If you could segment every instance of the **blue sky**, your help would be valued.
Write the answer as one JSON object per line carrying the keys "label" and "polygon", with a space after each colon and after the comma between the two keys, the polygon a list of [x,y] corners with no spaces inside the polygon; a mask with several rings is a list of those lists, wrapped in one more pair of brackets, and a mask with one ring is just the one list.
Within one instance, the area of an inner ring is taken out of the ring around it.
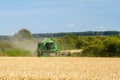
{"label": "blue sky", "polygon": [[0,3],[0,35],[13,35],[21,29],[25,28],[31,31],[31,33],[48,33],[65,32],[69,32],[88,31],[96,31],[115,30],[120,31],[120,0],[1,0]]}

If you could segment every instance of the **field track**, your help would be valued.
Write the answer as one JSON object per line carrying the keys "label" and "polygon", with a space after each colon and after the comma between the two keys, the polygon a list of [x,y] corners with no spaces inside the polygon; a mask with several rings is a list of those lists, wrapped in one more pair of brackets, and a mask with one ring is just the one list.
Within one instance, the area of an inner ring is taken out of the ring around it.
{"label": "field track", "polygon": [[96,58],[76,57],[0,57],[0,80],[120,80],[120,58]]}
{"label": "field track", "polygon": [[60,52],[67,52],[74,53],[78,53],[82,51],[83,50],[63,50]]}

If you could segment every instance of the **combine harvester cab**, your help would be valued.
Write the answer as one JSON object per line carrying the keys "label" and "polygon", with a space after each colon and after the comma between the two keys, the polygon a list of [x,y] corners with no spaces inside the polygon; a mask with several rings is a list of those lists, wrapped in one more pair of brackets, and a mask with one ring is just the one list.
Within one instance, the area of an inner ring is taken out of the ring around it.
{"label": "combine harvester cab", "polygon": [[50,53],[55,53],[57,56],[58,51],[59,53],[58,45],[50,38],[45,38],[44,40],[38,43],[37,52],[37,56],[39,56],[39,57],[44,55],[45,54],[50,55]]}

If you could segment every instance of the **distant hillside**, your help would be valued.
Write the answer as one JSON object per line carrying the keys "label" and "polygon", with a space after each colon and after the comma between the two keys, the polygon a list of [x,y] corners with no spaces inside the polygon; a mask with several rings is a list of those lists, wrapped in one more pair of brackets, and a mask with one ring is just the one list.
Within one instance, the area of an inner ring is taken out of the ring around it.
{"label": "distant hillside", "polygon": [[104,36],[117,35],[119,35],[120,33],[120,31],[88,31],[84,32],[71,32],[57,33],[45,33],[33,34],[33,36],[37,38],[41,38],[42,36],[42,38],[47,37],[61,37],[69,34],[73,34],[77,36],[102,36],[100,35]]}
{"label": "distant hillside", "polygon": [[0,35],[0,40],[8,40],[12,37],[10,36],[8,36]]}
{"label": "distant hillside", "polygon": [[[116,35],[120,35],[120,31],[103,31],[105,32],[99,31],[87,31],[85,32],[69,32],[55,33],[44,33],[32,34],[33,37],[40,38],[53,37],[61,37],[69,34],[73,34],[77,36],[102,36],[100,35],[105,36]],[[0,40],[9,40],[12,36],[7,35],[3,36],[5,35],[0,35]]]}

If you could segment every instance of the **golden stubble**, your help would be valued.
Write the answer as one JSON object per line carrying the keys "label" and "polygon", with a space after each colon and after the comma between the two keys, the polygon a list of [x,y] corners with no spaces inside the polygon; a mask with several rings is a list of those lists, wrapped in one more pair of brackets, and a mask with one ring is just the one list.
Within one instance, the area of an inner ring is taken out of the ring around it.
{"label": "golden stubble", "polygon": [[0,80],[120,80],[120,58],[98,58],[74,57],[0,57]]}

